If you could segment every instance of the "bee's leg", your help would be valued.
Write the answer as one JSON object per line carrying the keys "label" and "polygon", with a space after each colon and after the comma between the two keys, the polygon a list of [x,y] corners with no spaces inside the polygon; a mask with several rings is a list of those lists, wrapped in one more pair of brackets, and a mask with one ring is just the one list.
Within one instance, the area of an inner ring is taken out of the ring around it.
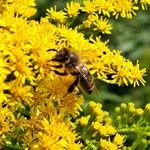
{"label": "bee's leg", "polygon": [[56,70],[52,70],[50,71],[54,71],[55,74],[62,76],[68,75],[68,73],[66,71],[62,72],[60,72]]}
{"label": "bee's leg", "polygon": [[9,27],[1,26],[0,25],[0,29],[1,27],[2,29],[10,32],[13,33],[10,29]]}
{"label": "bee's leg", "polygon": [[76,85],[77,87],[79,80],[79,76],[77,74],[77,77],[73,83],[69,86],[68,91],[70,94],[74,89]]}
{"label": "bee's leg", "polygon": [[59,65],[51,65],[52,67],[57,68],[62,68],[64,66],[61,64]]}

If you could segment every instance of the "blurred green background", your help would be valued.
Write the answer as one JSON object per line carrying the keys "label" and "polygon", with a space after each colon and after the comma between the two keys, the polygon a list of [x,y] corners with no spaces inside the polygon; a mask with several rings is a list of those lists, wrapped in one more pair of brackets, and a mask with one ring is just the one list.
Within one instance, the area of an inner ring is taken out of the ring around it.
{"label": "blurred green background", "polygon": [[[119,87],[116,85],[110,85],[101,81],[97,80],[96,79],[95,83],[99,91],[98,94],[94,95],[87,95],[84,97],[88,100],[86,101],[93,100],[103,103],[104,109],[111,111],[111,110],[122,102],[134,102],[136,106],[138,106],[143,107],[146,103],[150,102],[150,48],[150,6],[148,11],[138,11],[136,16],[134,16],[132,20],[119,18],[119,19],[110,18],[110,22],[112,23],[113,27],[112,34],[104,38],[110,39],[109,40],[109,45],[111,49],[118,49],[122,51],[122,55],[126,58],[131,60],[135,65],[137,60],[139,60],[140,68],[140,69],[145,68],[147,69],[147,75],[143,78],[146,80],[146,84],[147,85],[134,88],[133,86],[128,86],[130,87],[123,86]],[[45,16],[46,10],[46,9],[51,7],[52,6],[57,5],[58,10],[62,9],[65,7],[66,3],[72,1],[70,0],[37,0],[37,5],[38,11],[36,15],[35,14],[34,19],[39,20],[41,16]],[[82,0],[78,0],[78,3],[79,1],[82,5]]]}

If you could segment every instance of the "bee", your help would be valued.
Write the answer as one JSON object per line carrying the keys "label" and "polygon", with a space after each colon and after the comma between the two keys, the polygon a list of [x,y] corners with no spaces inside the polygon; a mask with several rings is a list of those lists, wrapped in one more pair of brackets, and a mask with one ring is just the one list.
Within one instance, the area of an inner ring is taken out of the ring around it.
{"label": "bee", "polygon": [[55,68],[60,68],[64,67],[65,69],[65,71],[64,72],[60,72],[56,70],[53,70],[56,74],[64,76],[70,74],[76,77],[76,78],[73,83],[69,86],[68,91],[70,94],[73,91],[76,86],[78,87],[81,92],[90,94],[94,91],[95,87],[95,85],[93,81],[92,76],[89,71],[85,64],[81,63],[79,57],[76,53],[70,52],[68,49],[64,48],[62,50],[58,51],[55,49],[50,49],[57,52],[53,59],[51,60],[57,62],[58,62],[61,64],[57,66],[51,65]]}

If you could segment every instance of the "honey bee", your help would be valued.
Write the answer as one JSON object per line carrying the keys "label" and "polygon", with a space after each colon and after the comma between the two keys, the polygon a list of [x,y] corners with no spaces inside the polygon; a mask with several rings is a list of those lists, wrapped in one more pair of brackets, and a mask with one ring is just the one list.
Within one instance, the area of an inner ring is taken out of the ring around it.
{"label": "honey bee", "polygon": [[69,86],[68,91],[70,94],[73,91],[76,86],[78,87],[81,92],[90,94],[94,91],[95,87],[95,85],[93,81],[92,76],[89,71],[85,64],[81,63],[79,58],[77,54],[69,51],[68,49],[64,48],[62,50],[58,51],[54,49],[50,49],[53,51],[56,51],[57,53],[52,60],[53,61],[58,62],[61,64],[56,66],[52,65],[55,68],[60,68],[64,67],[65,69],[65,71],[64,72],[60,72],[56,70],[53,70],[56,74],[64,76],[70,74],[76,77],[76,78],[73,83]]}

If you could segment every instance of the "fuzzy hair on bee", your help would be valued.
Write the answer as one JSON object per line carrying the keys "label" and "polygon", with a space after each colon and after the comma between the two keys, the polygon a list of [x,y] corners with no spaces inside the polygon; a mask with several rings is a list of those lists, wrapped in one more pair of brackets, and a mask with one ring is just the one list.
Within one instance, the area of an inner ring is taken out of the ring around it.
{"label": "fuzzy hair on bee", "polygon": [[63,76],[70,74],[76,77],[76,78],[73,83],[69,86],[68,91],[70,94],[73,91],[76,86],[78,87],[81,92],[90,94],[94,91],[95,87],[95,85],[93,81],[92,75],[90,74],[89,70],[84,63],[81,63],[79,57],[76,53],[72,52],[65,48],[62,48],[64,49],[58,51],[55,49],[49,49],[57,52],[55,56],[54,57],[51,61],[54,61],[59,63],[60,64],[56,66],[52,65],[52,67],[56,68],[60,68],[64,67],[65,71],[63,72],[59,72],[58,70],[54,69],[53,71],[57,74]]}

